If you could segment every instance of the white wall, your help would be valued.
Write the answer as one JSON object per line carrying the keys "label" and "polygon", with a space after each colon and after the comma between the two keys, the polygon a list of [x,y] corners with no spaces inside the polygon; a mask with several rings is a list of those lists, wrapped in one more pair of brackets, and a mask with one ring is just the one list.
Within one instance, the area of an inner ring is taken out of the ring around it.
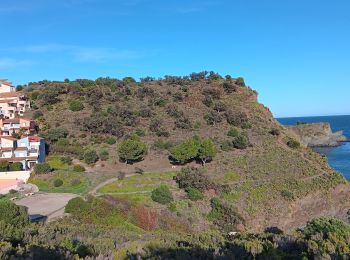
{"label": "white wall", "polygon": [[21,180],[25,182],[27,182],[30,176],[31,171],[14,171],[12,172],[0,172],[0,179],[14,179]]}

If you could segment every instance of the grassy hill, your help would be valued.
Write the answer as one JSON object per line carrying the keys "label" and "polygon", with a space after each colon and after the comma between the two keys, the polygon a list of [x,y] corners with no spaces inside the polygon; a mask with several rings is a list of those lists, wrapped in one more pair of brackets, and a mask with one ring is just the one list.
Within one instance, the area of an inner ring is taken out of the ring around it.
{"label": "grassy hill", "polygon": [[[29,84],[23,91],[30,97],[34,109],[27,115],[36,119],[40,127],[40,135],[46,138],[50,147],[50,156],[66,156],[89,163],[97,161],[85,174],[90,179],[88,183],[96,185],[111,177],[115,179],[94,191],[95,198],[88,197],[86,204],[79,202],[69,209],[74,219],[85,225],[96,225],[103,229],[111,226],[122,230],[123,238],[118,240],[124,248],[136,246],[130,241],[146,241],[150,235],[154,240],[166,237],[173,243],[185,234],[205,234],[205,230],[226,234],[231,231],[261,232],[274,226],[287,232],[304,225],[311,219],[325,215],[346,218],[349,207],[350,190],[343,176],[330,168],[325,158],[300,144],[298,137],[278,123],[267,108],[257,102],[257,92],[246,86],[242,78],[223,77],[214,73],[194,73],[187,77],[168,76],[158,80],[148,77],[138,82],[128,77],[121,80],[106,78],[57,82],[43,81]],[[170,159],[175,146],[194,137],[209,140],[215,145],[216,154],[204,166],[195,157],[180,164]],[[121,160],[118,151],[122,143],[136,135],[147,147],[147,153],[142,159],[127,165]],[[165,205],[155,202],[152,190],[162,184],[167,186],[174,200]],[[35,176],[37,183],[42,183],[47,177]],[[96,152],[92,160],[90,154]],[[156,224],[151,220],[158,219]],[[63,176],[62,170],[58,173]]]}

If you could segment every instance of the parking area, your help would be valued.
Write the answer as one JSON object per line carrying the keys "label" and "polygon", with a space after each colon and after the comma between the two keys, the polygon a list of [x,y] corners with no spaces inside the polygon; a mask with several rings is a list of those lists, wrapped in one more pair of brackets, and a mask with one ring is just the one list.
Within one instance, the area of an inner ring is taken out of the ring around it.
{"label": "parking area", "polygon": [[64,215],[64,208],[68,201],[73,198],[78,196],[76,194],[62,193],[39,193],[32,196],[29,196],[16,201],[15,202],[16,204],[28,207],[28,212],[32,217],[37,216],[42,216],[47,217],[48,221],[53,219]]}

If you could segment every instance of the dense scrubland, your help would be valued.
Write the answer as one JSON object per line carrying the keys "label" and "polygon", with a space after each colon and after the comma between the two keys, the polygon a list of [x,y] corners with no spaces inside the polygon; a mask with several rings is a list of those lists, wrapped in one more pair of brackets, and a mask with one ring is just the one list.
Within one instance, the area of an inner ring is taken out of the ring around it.
{"label": "dense scrubland", "polygon": [[[30,97],[33,109],[28,115],[38,122],[41,135],[48,141],[49,160],[47,164],[37,166],[31,181],[44,191],[71,192],[83,195],[70,201],[66,208],[70,217],[45,225],[25,224],[19,238],[1,237],[9,251],[2,250],[3,255],[36,253],[40,255],[51,254],[60,257],[109,255],[118,258],[146,257],[175,258],[296,258],[325,256],[344,257],[349,254],[349,226],[342,221],[331,218],[311,219],[323,216],[336,216],[347,220],[350,190],[343,176],[330,168],[325,158],[302,145],[298,137],[278,123],[267,108],[257,102],[257,93],[247,86],[242,78],[223,77],[213,72],[199,72],[185,77],[169,76],[159,79],[148,77],[136,81],[128,76],[121,80],[106,78],[57,82],[45,81],[30,83],[22,89]],[[17,230],[15,226],[1,222],[4,228]],[[100,187],[96,186],[109,178],[116,178]],[[240,232],[230,236],[229,232]]]}

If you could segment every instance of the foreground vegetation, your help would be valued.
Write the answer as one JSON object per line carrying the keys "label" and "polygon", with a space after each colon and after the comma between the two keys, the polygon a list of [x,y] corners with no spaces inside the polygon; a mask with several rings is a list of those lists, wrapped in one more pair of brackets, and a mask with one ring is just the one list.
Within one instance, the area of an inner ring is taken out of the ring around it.
{"label": "foreground vegetation", "polygon": [[[219,258],[234,259],[312,259],[318,258],[347,259],[350,255],[350,226],[341,221],[331,218],[321,218],[309,221],[305,227],[288,235],[275,228],[271,228],[260,234],[245,233],[233,234],[224,234],[214,231],[205,231],[198,234],[190,234],[190,227],[183,226],[183,223],[177,223],[175,217],[168,215],[161,215],[156,211],[138,204],[129,200],[110,197],[90,198],[86,201],[79,198],[73,199],[65,209],[73,215],[73,219],[64,219],[49,225],[30,223],[25,208],[16,205],[8,201],[0,201],[0,259],[22,258],[41,259],[77,259],[101,257],[114,257],[114,259],[134,259],[135,257],[165,259],[215,259]],[[130,242],[129,237],[133,237],[134,242]],[[81,225],[75,224],[78,219]]]}

